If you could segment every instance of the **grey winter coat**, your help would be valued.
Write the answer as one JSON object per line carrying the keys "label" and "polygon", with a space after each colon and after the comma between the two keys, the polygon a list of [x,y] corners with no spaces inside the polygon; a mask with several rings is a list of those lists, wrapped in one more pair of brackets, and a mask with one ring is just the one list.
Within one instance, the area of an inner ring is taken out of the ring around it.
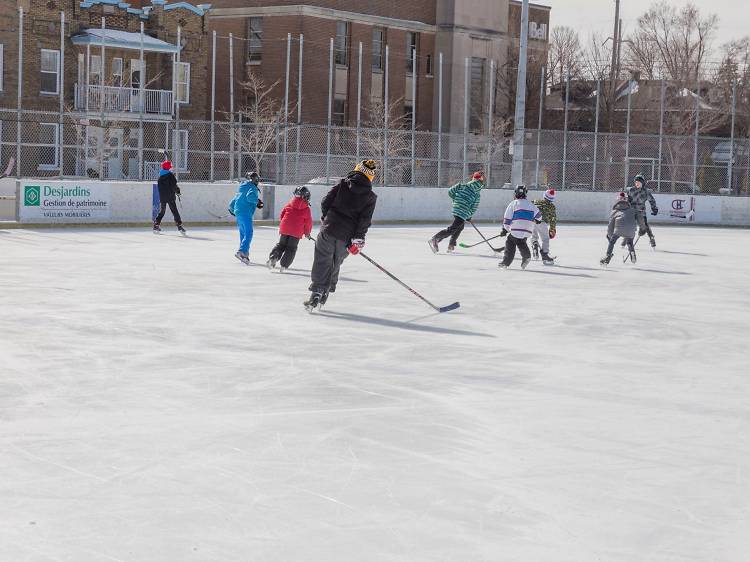
{"label": "grey winter coat", "polygon": [[650,189],[644,186],[640,188],[632,187],[628,189],[628,197],[635,211],[645,215],[646,202],[650,203],[651,210],[655,215],[658,211],[655,199]]}
{"label": "grey winter coat", "polygon": [[608,238],[610,238],[613,234],[620,237],[631,238],[635,236],[637,226],[636,219],[635,210],[628,201],[618,201],[613,207],[610,217],[608,228]]}

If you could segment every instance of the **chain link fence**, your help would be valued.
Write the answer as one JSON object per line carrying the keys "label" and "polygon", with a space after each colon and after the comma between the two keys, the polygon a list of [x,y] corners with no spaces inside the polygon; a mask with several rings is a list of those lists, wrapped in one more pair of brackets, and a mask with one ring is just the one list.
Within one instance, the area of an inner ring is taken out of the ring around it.
{"label": "chain link fence", "polygon": [[[164,159],[171,159],[181,181],[225,181],[242,176],[248,170],[258,170],[264,180],[286,184],[329,183],[349,172],[356,161],[370,157],[380,162],[379,185],[448,186],[466,177],[476,169],[486,170],[490,187],[500,188],[509,183],[512,161],[509,139],[498,141],[479,135],[444,134],[406,129],[379,129],[309,125],[253,124],[236,121],[103,121],[53,112],[21,111],[0,109],[1,168],[5,169],[15,162],[12,175],[27,177],[84,177],[117,180],[154,180]],[[718,137],[599,133],[552,130],[527,130],[524,136],[524,183],[534,187],[578,190],[617,191],[629,185],[634,174],[643,174],[654,191],[744,196],[750,194],[750,139],[731,139]]]}

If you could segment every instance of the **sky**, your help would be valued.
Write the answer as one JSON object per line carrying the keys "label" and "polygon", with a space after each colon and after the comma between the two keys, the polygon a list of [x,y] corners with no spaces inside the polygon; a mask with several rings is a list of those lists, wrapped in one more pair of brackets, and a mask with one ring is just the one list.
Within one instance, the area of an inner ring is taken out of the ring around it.
{"label": "sky", "polygon": [[[584,41],[592,31],[599,31],[611,37],[613,30],[615,4],[614,0],[531,0],[534,2],[552,7],[551,18],[551,27],[565,25],[578,29]],[[719,32],[714,41],[717,46],[727,42],[750,34],[750,17],[747,12],[747,0],[695,0],[694,3],[700,7],[702,12],[708,13],[713,12],[719,16]],[[637,24],[637,18],[649,8],[654,0],[621,0],[621,13],[625,34],[634,29]],[[683,6],[687,0],[669,0],[672,5]]]}

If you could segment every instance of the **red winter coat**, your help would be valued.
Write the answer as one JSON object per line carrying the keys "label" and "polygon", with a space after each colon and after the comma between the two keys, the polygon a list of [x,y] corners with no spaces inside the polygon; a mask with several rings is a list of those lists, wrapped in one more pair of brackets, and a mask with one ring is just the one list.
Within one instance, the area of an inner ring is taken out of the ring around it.
{"label": "red winter coat", "polygon": [[293,197],[285,206],[282,211],[280,217],[280,234],[300,238],[311,233],[313,224],[310,207],[306,201],[300,197]]}

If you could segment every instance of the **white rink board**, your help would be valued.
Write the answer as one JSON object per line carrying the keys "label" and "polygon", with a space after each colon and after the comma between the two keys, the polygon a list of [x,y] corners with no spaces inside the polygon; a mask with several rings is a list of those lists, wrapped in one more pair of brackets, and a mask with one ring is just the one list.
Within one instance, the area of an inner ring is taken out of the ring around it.
{"label": "white rink board", "polygon": [[[444,224],[427,227],[374,227],[364,250],[440,306],[460,299],[460,310],[439,316],[360,257],[345,260],[339,289],[322,315],[303,312],[313,247],[302,240],[293,271],[284,276],[234,260],[238,234],[234,228],[189,229],[191,238],[180,238],[170,225],[157,237],[148,228],[0,230],[0,560],[4,561],[271,562],[454,562],[458,561],[579,562],[689,561],[746,562],[750,548],[750,379],[747,366],[750,231],[708,228],[655,227],[660,252],[639,245],[639,264],[623,266],[619,248],[609,270],[597,267],[605,244],[603,225],[561,225],[551,246],[560,266],[501,270],[481,247],[451,255],[432,255],[425,241]],[[279,237],[275,228],[257,227],[250,260],[261,264]],[[486,234],[497,234],[498,225],[485,225]],[[467,230],[461,241],[479,240]]]}

